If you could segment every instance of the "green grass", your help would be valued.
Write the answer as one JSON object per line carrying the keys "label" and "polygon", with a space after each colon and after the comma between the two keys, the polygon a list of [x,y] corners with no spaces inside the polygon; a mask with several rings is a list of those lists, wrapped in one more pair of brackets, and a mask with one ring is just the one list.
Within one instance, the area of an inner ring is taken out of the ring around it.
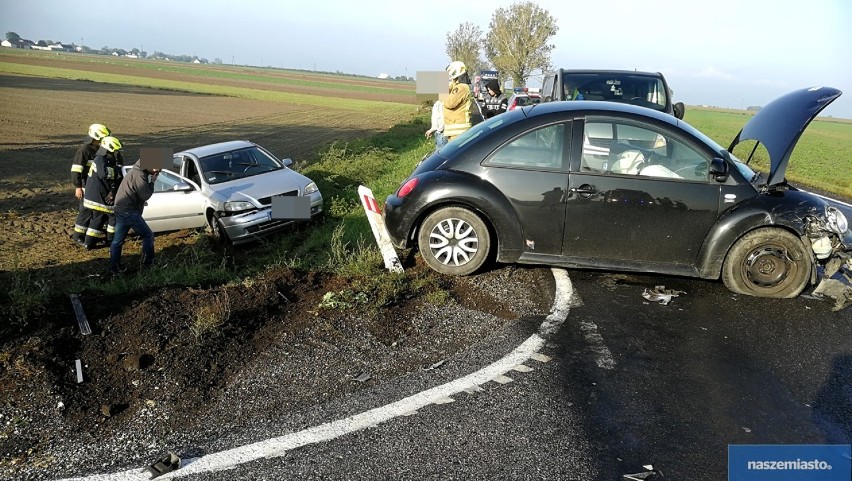
{"label": "green grass", "polygon": [[[798,142],[791,156],[787,171],[787,178],[792,182],[839,194],[848,197],[852,197],[852,123],[825,119],[816,119],[809,125]],[[688,123],[713,139],[723,148],[727,148],[745,123],[751,118],[750,114],[694,109],[687,109],[685,119]],[[755,158],[750,165],[762,171],[769,171],[768,158],[765,151],[758,148]],[[734,149],[734,154],[742,160],[747,159],[754,142],[746,142]]]}
{"label": "green grass", "polygon": [[412,110],[412,105],[390,102],[350,99],[343,101],[339,98],[323,96],[238,87],[215,85],[186,81],[178,81],[140,77],[129,75],[103,73],[78,70],[36,66],[4,62],[0,62],[0,73],[78,80],[125,85],[175,91],[287,103],[295,105],[307,105],[356,111],[368,111],[375,110],[379,104],[384,109],[400,112]]}
{"label": "green grass", "polygon": [[[346,91],[401,95],[407,95],[414,99],[415,93],[412,83],[384,80],[367,77],[356,77],[313,72],[258,67],[234,66],[223,64],[191,64],[183,62],[172,62],[163,60],[133,59],[100,55],[66,54],[57,55],[53,53],[32,51],[26,53],[13,50],[2,51],[3,55],[42,57],[63,66],[58,68],[64,68],[86,71],[93,64],[127,67],[131,71],[136,69],[166,72],[195,77],[203,84],[203,78],[209,78],[267,83],[271,85],[287,85],[337,91]],[[352,84],[352,80],[360,81],[360,84]],[[362,85],[367,82],[372,85]]]}

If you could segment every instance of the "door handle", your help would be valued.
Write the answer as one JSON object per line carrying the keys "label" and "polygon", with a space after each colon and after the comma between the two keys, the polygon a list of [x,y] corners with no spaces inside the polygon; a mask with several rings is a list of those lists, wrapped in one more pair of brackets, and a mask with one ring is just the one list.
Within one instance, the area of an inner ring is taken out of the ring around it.
{"label": "door handle", "polygon": [[569,191],[573,194],[577,194],[584,198],[589,198],[598,192],[594,187],[587,184],[584,184],[579,187],[572,187]]}

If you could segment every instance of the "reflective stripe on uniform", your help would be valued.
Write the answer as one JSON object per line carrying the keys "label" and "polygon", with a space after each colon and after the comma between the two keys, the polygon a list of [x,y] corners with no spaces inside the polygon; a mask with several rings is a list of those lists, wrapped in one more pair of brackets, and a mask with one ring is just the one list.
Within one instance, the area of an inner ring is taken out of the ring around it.
{"label": "reflective stripe on uniform", "polygon": [[114,234],[115,232],[115,226],[113,225],[108,225],[107,228],[107,233],[110,234]]}
{"label": "reflective stripe on uniform", "polygon": [[92,210],[96,210],[102,212],[109,213],[113,213],[114,211],[113,207],[93,201],[88,199],[84,199],[83,206]]}
{"label": "reflective stripe on uniform", "polygon": [[75,224],[74,229],[75,232],[78,233],[83,234],[86,232],[87,228],[84,226],[79,225]]}
{"label": "reflective stripe on uniform", "polygon": [[71,168],[71,172],[77,173],[81,173],[82,175],[83,170],[83,166],[78,164],[74,164]]}
{"label": "reflective stripe on uniform", "polygon": [[106,236],[104,232],[96,229],[90,228],[86,230],[86,236],[88,237],[105,238]]}

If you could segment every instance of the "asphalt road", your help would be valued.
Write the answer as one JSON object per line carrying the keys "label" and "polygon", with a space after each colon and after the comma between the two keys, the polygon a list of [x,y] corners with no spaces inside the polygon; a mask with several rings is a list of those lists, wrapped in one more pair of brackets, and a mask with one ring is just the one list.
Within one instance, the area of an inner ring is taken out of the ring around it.
{"label": "asphalt road", "polygon": [[[732,444],[852,444],[852,308],[832,312],[833,301],[804,296],[794,299],[760,299],[732,294],[722,283],[684,278],[568,270],[576,297],[562,328],[548,340],[542,352],[552,358],[547,362],[528,361],[529,372],[510,372],[511,383],[488,382],[479,391],[455,395],[452,402],[427,406],[408,416],[399,416],[370,428],[283,452],[278,456],[240,464],[235,469],[181,477],[194,480],[385,479],[501,479],[622,480],[622,474],[644,472],[643,465],[651,464],[664,475],[653,479],[727,480],[727,449]],[[416,373],[396,385],[383,387],[296,415],[294,423],[307,427],[357,414],[473,372],[505,355],[534,333],[543,318],[529,318],[490,339],[481,349],[449,361],[435,371]],[[208,453],[262,439],[264,430],[275,437],[275,426],[257,427],[258,434],[241,433],[242,442],[224,439],[211,444]],[[645,299],[642,293],[659,285],[684,292],[665,306]],[[851,220],[852,206],[838,205]]]}
{"label": "asphalt road", "polygon": [[[848,444],[852,437],[852,309],[832,313],[832,303],[806,297],[790,300],[757,299],[731,294],[721,283],[671,277],[568,271],[582,305],[572,307],[565,324],[541,351],[553,357],[549,362],[526,362],[534,370],[509,374],[513,381],[507,384],[487,383],[480,392],[458,394],[452,403],[436,405],[336,439],[291,450],[281,456],[244,464],[231,471],[193,476],[185,479],[224,480],[292,479],[504,479],[621,480],[623,474],[644,471],[642,465],[651,464],[668,479],[727,480],[727,449],[729,444]],[[659,285],[686,292],[665,305],[649,302],[642,297],[643,290]],[[539,320],[531,319],[492,349],[505,353],[531,332]],[[376,393],[373,404],[399,399],[401,392]],[[458,367],[460,374],[477,363]]]}

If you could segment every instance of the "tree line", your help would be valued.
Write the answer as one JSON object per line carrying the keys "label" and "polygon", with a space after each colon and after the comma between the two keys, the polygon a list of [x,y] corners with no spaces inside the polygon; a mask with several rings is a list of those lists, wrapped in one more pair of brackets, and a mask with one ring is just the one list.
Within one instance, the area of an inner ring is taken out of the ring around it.
{"label": "tree line", "polygon": [[555,18],[547,11],[531,1],[521,1],[513,4],[507,8],[499,8],[493,13],[487,33],[483,34],[482,29],[470,22],[463,22],[455,31],[447,33],[446,52],[451,61],[460,60],[464,62],[470,72],[474,73],[492,67],[500,72],[501,77],[512,79],[515,86],[523,86],[531,73],[537,70],[545,71],[551,68],[551,52],[556,46],[548,42],[558,31]]}

